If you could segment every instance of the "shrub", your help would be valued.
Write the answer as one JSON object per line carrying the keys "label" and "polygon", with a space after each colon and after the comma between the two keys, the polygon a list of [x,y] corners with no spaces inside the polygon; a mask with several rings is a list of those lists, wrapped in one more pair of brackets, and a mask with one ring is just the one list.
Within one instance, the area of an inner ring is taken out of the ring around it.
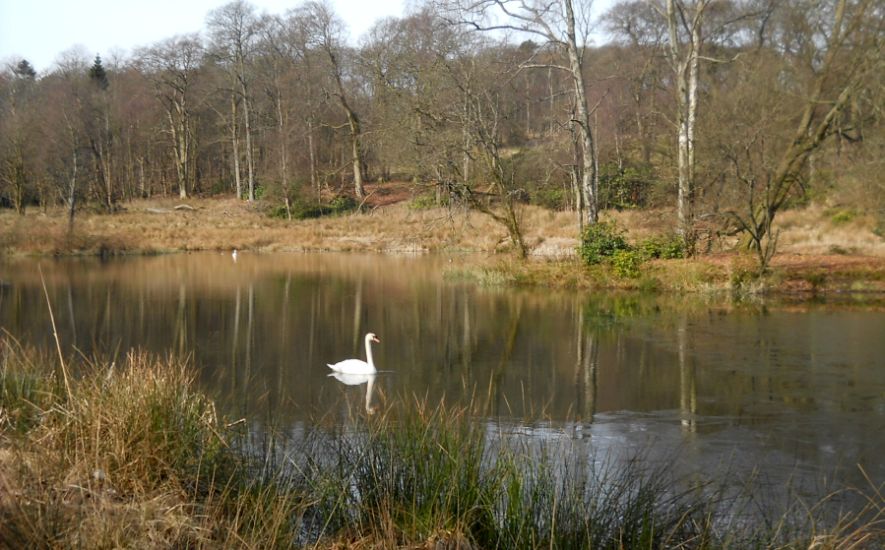
{"label": "shrub", "polygon": [[[339,214],[350,211],[356,208],[357,204],[353,198],[348,196],[340,196],[333,198],[328,204],[321,204],[313,203],[300,198],[293,200],[290,206],[292,218],[300,220],[318,218],[323,216]],[[277,218],[286,218],[286,210],[284,205],[279,205],[269,212],[269,216]]]}
{"label": "shrub", "polygon": [[534,191],[531,196],[531,202],[537,205],[550,210],[564,210],[568,199],[568,195],[565,189],[561,187],[541,187]]}
{"label": "shrub", "polygon": [[852,221],[856,218],[857,214],[854,210],[847,209],[845,210],[841,210],[832,215],[831,220],[833,224],[840,225],[848,223]]}
{"label": "shrub", "polygon": [[602,167],[600,173],[600,203],[603,208],[627,209],[646,206],[648,192],[653,182],[653,178],[649,169],[645,167],[635,167],[607,164]]}
{"label": "shrub", "polygon": [[648,259],[677,259],[685,257],[686,247],[685,239],[677,235],[660,235],[643,240],[637,247]]}
{"label": "shrub", "polygon": [[626,278],[636,278],[640,276],[641,272],[640,268],[646,259],[644,255],[640,250],[617,250],[612,256],[610,260],[613,269],[618,276]]}
{"label": "shrub", "polygon": [[583,261],[590,266],[601,263],[606,259],[611,257],[619,250],[629,250],[629,246],[624,238],[623,234],[614,223],[606,222],[601,222],[587,226],[582,235],[579,253]]}
{"label": "shrub", "polygon": [[436,198],[433,193],[426,193],[415,196],[408,205],[411,210],[426,210],[434,208],[438,206]]}
{"label": "shrub", "polygon": [[330,202],[329,206],[331,213],[336,214],[354,210],[358,205],[355,199],[346,195],[335,196]]}

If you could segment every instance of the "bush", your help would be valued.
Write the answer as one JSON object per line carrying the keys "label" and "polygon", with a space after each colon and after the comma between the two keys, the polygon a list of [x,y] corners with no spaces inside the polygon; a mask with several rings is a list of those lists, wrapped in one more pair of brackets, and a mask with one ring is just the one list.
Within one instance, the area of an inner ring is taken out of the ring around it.
{"label": "bush", "polygon": [[349,196],[343,195],[334,197],[329,204],[329,208],[331,209],[331,213],[336,214],[354,210],[358,205],[355,199]]}
{"label": "bush", "polygon": [[625,251],[630,249],[622,233],[613,222],[600,222],[586,227],[582,235],[579,251],[580,256],[585,263],[589,265],[598,264],[611,257],[618,251]]}
{"label": "bush", "polygon": [[408,207],[413,210],[426,210],[435,208],[438,206],[435,194],[431,193],[424,193],[414,197],[409,203]]}
{"label": "bush", "polygon": [[646,259],[645,255],[640,250],[617,250],[612,256],[610,260],[613,269],[618,276],[626,278],[636,278],[640,276],[641,272],[640,268]]}
{"label": "bush", "polygon": [[568,198],[568,193],[563,187],[543,187],[534,191],[531,196],[531,202],[537,205],[550,210],[565,210]]}
{"label": "bush", "polygon": [[647,202],[647,196],[653,181],[650,169],[643,167],[619,166],[608,164],[602,167],[600,171],[600,203],[603,208],[614,208],[620,210],[645,206]]}
{"label": "bush", "polygon": [[832,215],[831,220],[833,224],[840,225],[848,223],[852,221],[857,217],[857,213],[853,210],[849,209],[844,209],[846,210],[841,210]]}
{"label": "bush", "polygon": [[677,235],[661,235],[646,239],[640,243],[637,247],[645,256],[648,259],[675,259],[684,258],[686,254],[686,244],[684,239]]}
{"label": "bush", "polygon": [[[324,216],[344,213],[355,209],[357,205],[356,201],[352,197],[346,196],[340,196],[333,198],[328,204],[319,204],[306,201],[301,198],[297,198],[290,203],[291,218],[301,220],[318,218]],[[269,217],[284,219],[287,217],[285,205],[280,204],[274,207],[268,213]]]}

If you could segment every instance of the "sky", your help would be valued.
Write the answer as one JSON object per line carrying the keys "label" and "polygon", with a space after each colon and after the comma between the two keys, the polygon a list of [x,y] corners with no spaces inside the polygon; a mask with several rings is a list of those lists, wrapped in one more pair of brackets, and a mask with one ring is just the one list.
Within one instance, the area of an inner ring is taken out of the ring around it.
{"label": "sky", "polygon": [[[61,53],[79,45],[90,60],[97,53],[104,59],[112,59],[114,53],[128,55],[135,48],[151,44],[174,35],[205,30],[205,18],[211,10],[225,4],[228,0],[0,0],[0,64],[24,57],[40,72],[48,71]],[[352,44],[380,18],[403,15],[404,0],[331,0],[336,12],[349,26]],[[301,0],[250,0],[259,13],[281,14],[289,9],[301,4]]]}
{"label": "sky", "polygon": [[[79,46],[81,56],[88,61],[98,54],[109,63],[117,56],[126,57],[136,48],[149,45],[179,34],[204,31],[207,15],[212,10],[225,4],[230,0],[0,0],[0,67],[24,57],[41,73],[48,72],[62,53]],[[403,17],[406,7],[415,0],[330,0],[336,11],[349,27],[351,44],[357,45],[359,38],[383,17]],[[247,0],[256,7],[258,13],[281,14],[301,4],[304,0]],[[593,0],[591,13],[595,19],[612,5],[615,0]],[[606,40],[597,32],[592,35],[597,42]]]}

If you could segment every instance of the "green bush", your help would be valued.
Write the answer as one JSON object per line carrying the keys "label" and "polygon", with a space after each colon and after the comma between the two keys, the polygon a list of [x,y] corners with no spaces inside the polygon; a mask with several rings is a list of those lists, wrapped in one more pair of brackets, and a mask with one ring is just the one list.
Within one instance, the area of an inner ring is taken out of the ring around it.
{"label": "green bush", "polygon": [[660,235],[643,240],[637,247],[645,256],[648,259],[673,259],[684,258],[686,255],[686,244],[684,239],[677,235]]}
{"label": "green bush", "polygon": [[844,210],[841,210],[832,215],[831,220],[833,224],[839,225],[848,223],[852,221],[857,217],[857,213],[854,210],[848,209]]}
{"label": "green bush", "polygon": [[355,199],[346,195],[340,195],[342,196],[337,196],[330,201],[329,206],[331,213],[336,214],[354,210],[358,205]]}
{"label": "green bush", "polygon": [[589,265],[598,264],[611,257],[618,251],[625,251],[630,249],[621,231],[611,222],[600,222],[586,227],[582,235],[579,251],[580,256],[585,263]]}
{"label": "green bush", "polygon": [[550,210],[564,210],[567,202],[567,191],[561,187],[542,187],[534,191],[531,195],[531,201],[532,203]]}
{"label": "green bush", "polygon": [[[293,219],[301,220],[318,218],[324,216],[338,214],[354,210],[357,205],[356,201],[352,198],[348,196],[340,196],[333,198],[328,204],[319,204],[307,201],[301,198],[297,198],[291,202],[290,207],[291,215]],[[273,207],[268,213],[269,216],[275,218],[286,219],[287,215],[285,205],[280,204]]]}
{"label": "green bush", "polygon": [[426,210],[438,207],[436,198],[433,193],[425,193],[416,196],[410,201],[408,205],[411,210]]}
{"label": "green bush", "polygon": [[647,202],[647,196],[653,182],[651,171],[646,167],[619,166],[611,164],[605,164],[600,171],[600,203],[603,208],[627,209],[645,206]]}
{"label": "green bush", "polygon": [[638,278],[641,274],[641,266],[646,259],[645,255],[639,250],[631,250],[617,250],[612,256],[610,260],[611,265],[614,271],[618,276],[626,278]]}

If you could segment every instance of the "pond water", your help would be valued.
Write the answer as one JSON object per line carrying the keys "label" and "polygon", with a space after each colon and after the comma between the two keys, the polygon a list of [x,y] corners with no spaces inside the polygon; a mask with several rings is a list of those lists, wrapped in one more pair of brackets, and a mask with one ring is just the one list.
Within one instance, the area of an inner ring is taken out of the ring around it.
{"label": "pond water", "polygon": [[[381,373],[372,381],[370,407],[378,407],[408,396],[450,403],[471,403],[481,419],[519,438],[569,442],[595,454],[629,457],[640,451],[650,460],[673,458],[685,473],[727,471],[739,481],[752,476],[767,487],[782,488],[790,482],[812,497],[844,484],[870,487],[861,470],[877,485],[885,480],[885,313],[879,309],[826,305],[794,306],[693,298],[484,288],[447,279],[443,274],[457,270],[460,258],[324,254],[264,255],[241,253],[235,263],[229,254],[205,253],[98,261],[94,259],[41,260],[63,348],[110,358],[136,347],[156,352],[189,354],[198,370],[200,386],[215,398],[228,418],[244,417],[259,430],[269,424],[297,430],[314,421],[339,422],[364,405],[369,384],[343,384],[330,376],[326,363],[364,355],[363,334],[372,331],[382,340],[373,349]],[[36,259],[0,263],[0,326],[24,342],[45,347],[54,346]]]}

